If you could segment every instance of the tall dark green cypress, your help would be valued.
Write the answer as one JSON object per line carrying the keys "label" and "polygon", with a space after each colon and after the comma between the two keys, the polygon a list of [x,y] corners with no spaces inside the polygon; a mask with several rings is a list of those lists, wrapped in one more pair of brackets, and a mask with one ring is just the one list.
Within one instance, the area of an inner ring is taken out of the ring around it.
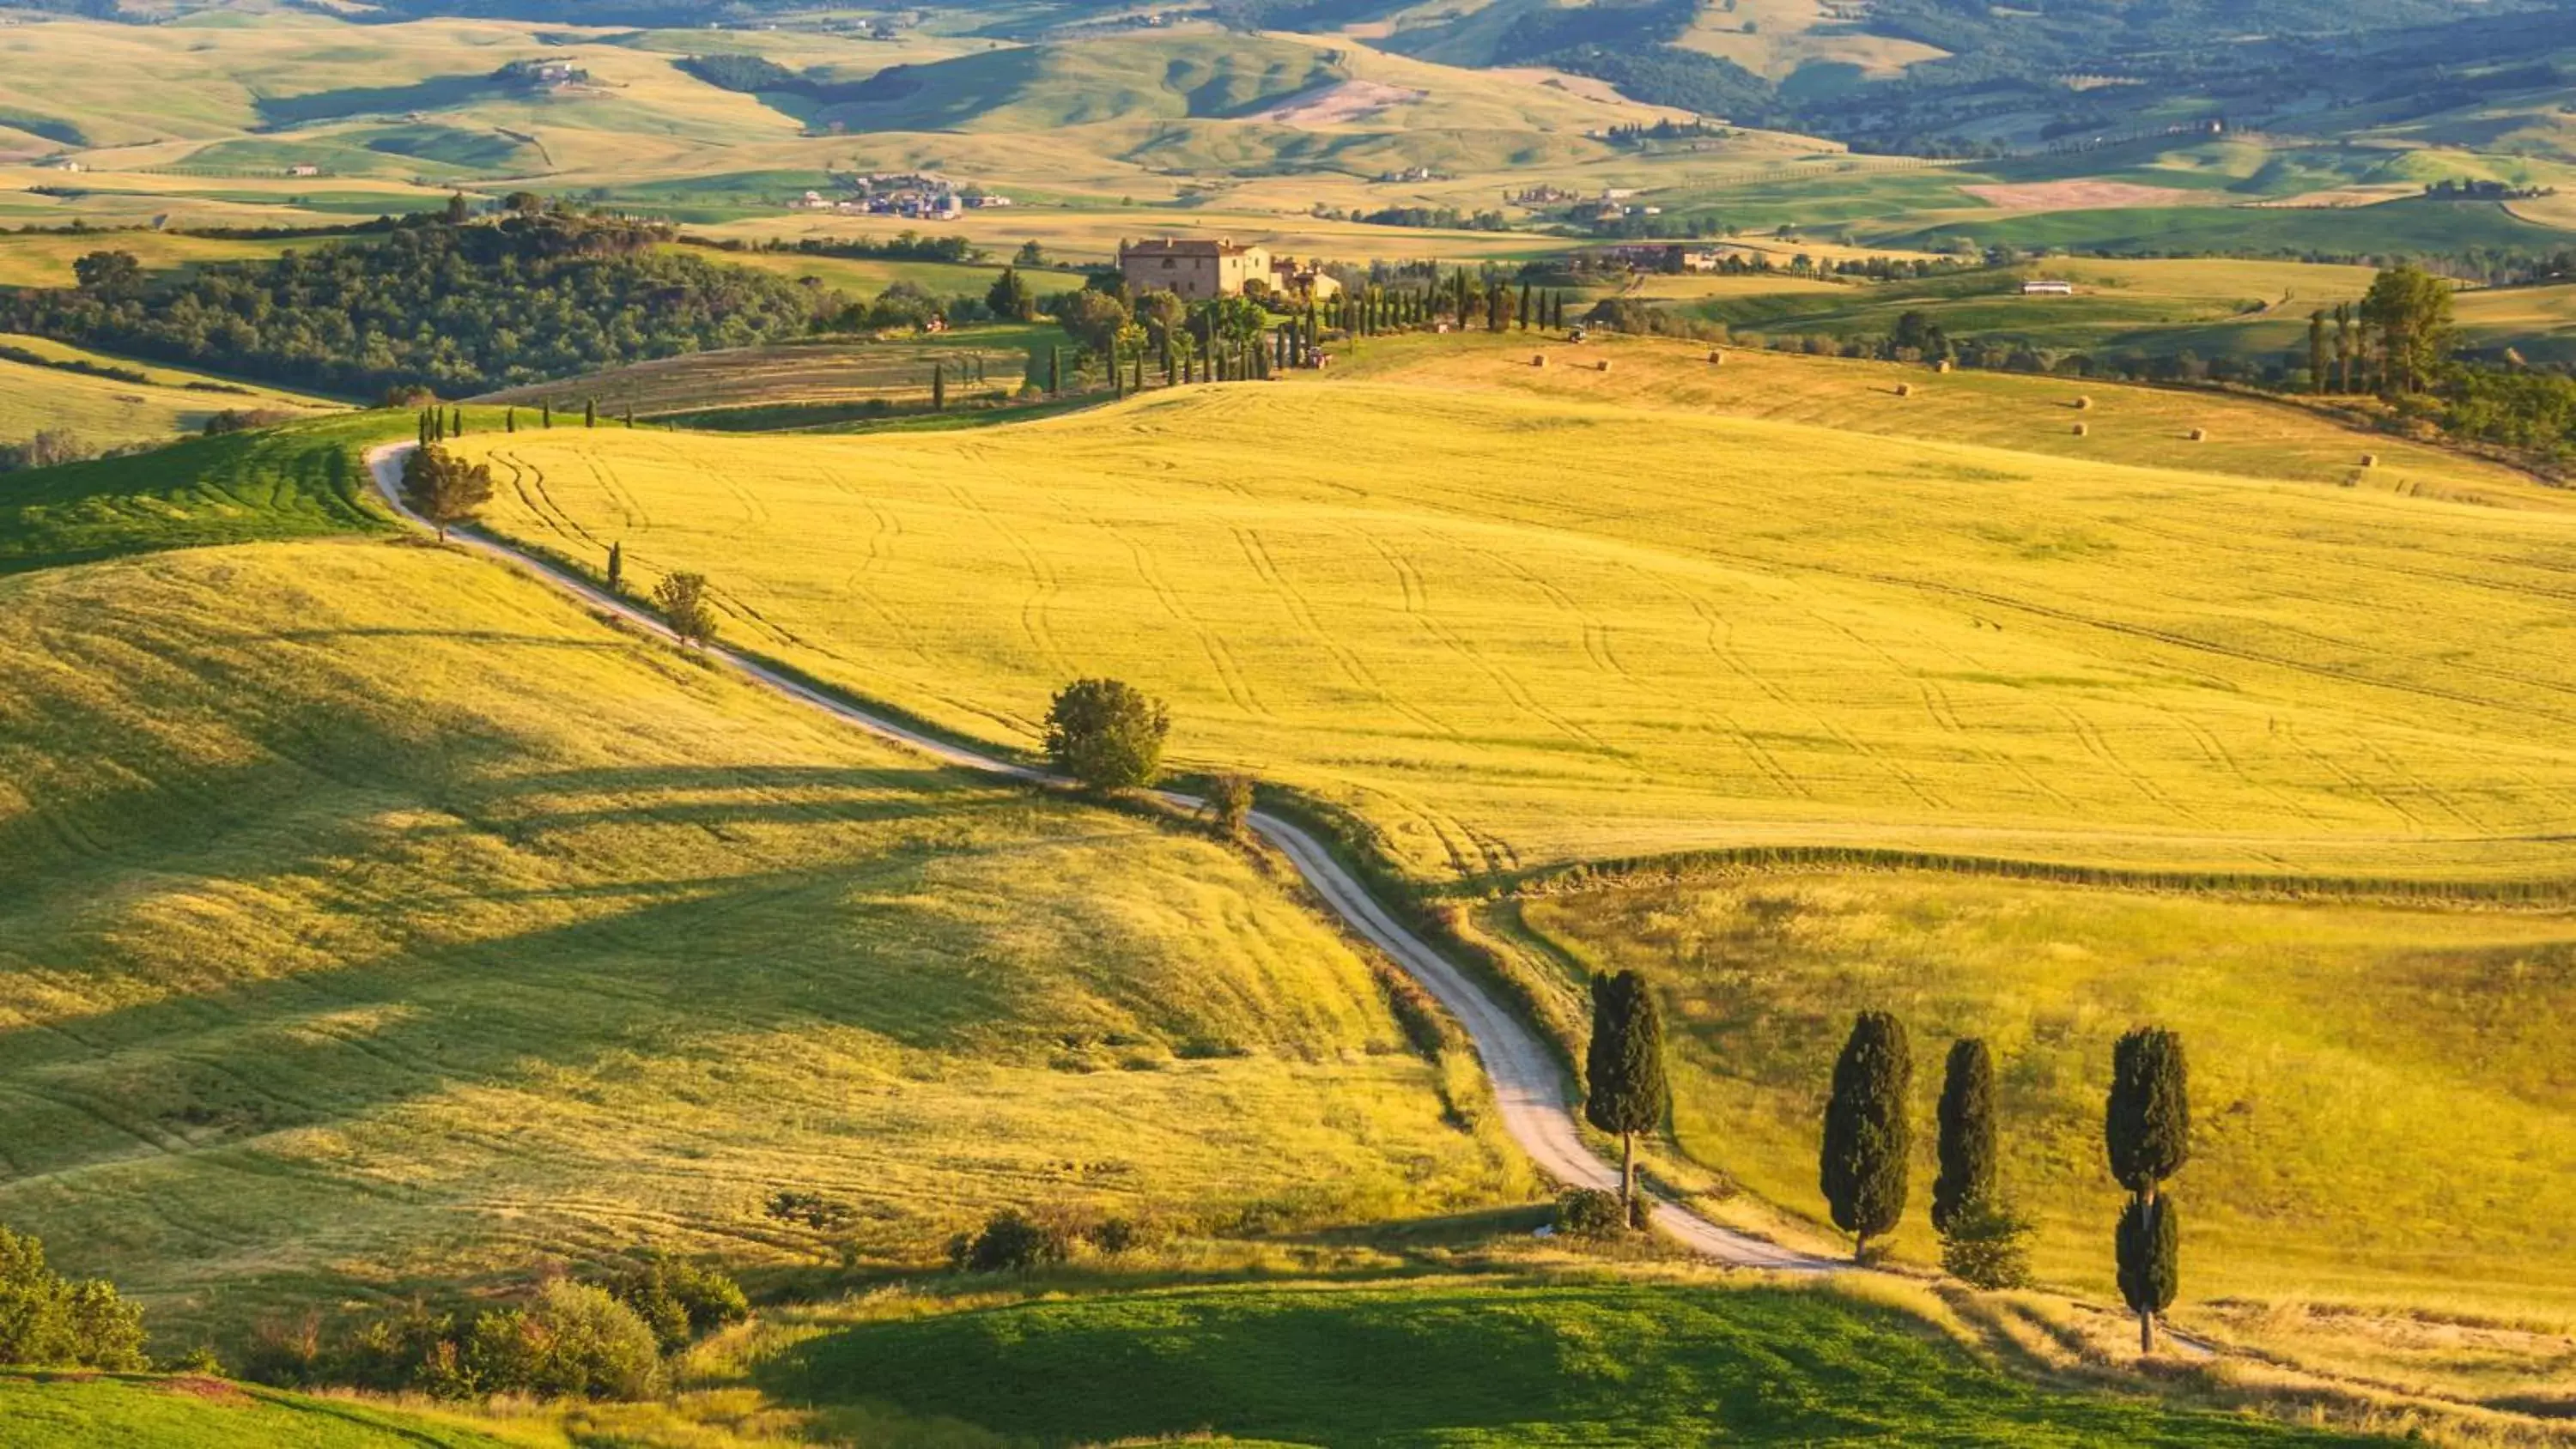
{"label": "tall dark green cypress", "polygon": [[1931,1220],[1936,1231],[1947,1234],[1980,1207],[1993,1205],[1997,1176],[1993,1062],[1986,1044],[1978,1038],[1962,1038],[1953,1043],[1946,1062],[1944,1085],[1938,1108],[1938,1174],[1932,1187]]}
{"label": "tall dark green cypress", "polygon": [[1061,389],[1061,346],[1051,344],[1049,352],[1047,393],[1051,396],[1059,394]]}
{"label": "tall dark green cypress", "polygon": [[1659,1004],[1643,974],[1629,969],[1615,974],[1599,973],[1592,977],[1593,1020],[1586,1060],[1586,1117],[1597,1129],[1620,1136],[1622,1148],[1621,1195],[1629,1225],[1638,1226],[1634,1165],[1635,1134],[1660,1128],[1671,1100],[1663,1055],[1663,1030]]}
{"label": "tall dark green cypress", "polygon": [[550,430],[552,425],[551,401],[541,401],[541,429]]}
{"label": "tall dark green cypress", "polygon": [[596,406],[595,399],[586,399],[584,404],[583,423],[585,428],[595,427],[596,419]]}
{"label": "tall dark green cypress", "polygon": [[1886,1012],[1861,1012],[1836,1064],[1824,1124],[1819,1183],[1837,1226],[1856,1236],[1855,1258],[1865,1260],[1870,1239],[1895,1229],[1902,1217],[1907,1193],[1910,1152],[1909,1102],[1912,1072],[1910,1049],[1902,1023]]}
{"label": "tall dark green cypress", "polygon": [[622,541],[613,541],[608,555],[606,569],[606,587],[611,594],[622,592],[623,579]]}
{"label": "tall dark green cypress", "polygon": [[946,396],[944,363],[935,361],[931,389],[932,406],[935,412],[944,412]]}
{"label": "tall dark green cypress", "polygon": [[2321,308],[2312,312],[2308,330],[2308,350],[2311,394],[2323,395],[2328,389],[2327,350],[2325,325],[2327,313]]}
{"label": "tall dark green cypress", "polygon": [[2170,1308],[2179,1292],[2179,1205],[2171,1193],[2154,1197],[2133,1197],[2124,1209],[2116,1231],[2118,1282],[2125,1302],[2139,1317],[2141,1353],[2153,1353],[2155,1319]]}
{"label": "tall dark green cypress", "polygon": [[451,436],[463,437],[465,433],[465,426],[461,406],[452,410],[452,425]]}
{"label": "tall dark green cypress", "polygon": [[2122,1035],[2113,1051],[2113,1078],[2106,1103],[2105,1142],[2113,1177],[2134,1194],[2152,1198],[2162,1181],[2175,1175],[2188,1161],[2190,1124],[2187,1064],[2179,1034],[2164,1028],[2141,1027]]}
{"label": "tall dark green cypress", "polygon": [[2132,1194],[2114,1239],[2124,1300],[2139,1317],[2141,1353],[2153,1352],[2156,1317],[2169,1307],[2178,1289],[2179,1214],[2161,1188],[2188,1162],[2190,1125],[2187,1063],[2179,1034],[2164,1028],[2142,1027],[2126,1032],[2114,1047],[2112,1080],[2105,1109],[2105,1144],[2113,1176]]}
{"label": "tall dark green cypress", "polygon": [[1530,284],[1525,282],[1520,286],[1518,302],[1518,328],[1524,333],[1531,329],[1532,321],[1532,290]]}
{"label": "tall dark green cypress", "polygon": [[515,434],[515,407],[505,408],[505,434]]}

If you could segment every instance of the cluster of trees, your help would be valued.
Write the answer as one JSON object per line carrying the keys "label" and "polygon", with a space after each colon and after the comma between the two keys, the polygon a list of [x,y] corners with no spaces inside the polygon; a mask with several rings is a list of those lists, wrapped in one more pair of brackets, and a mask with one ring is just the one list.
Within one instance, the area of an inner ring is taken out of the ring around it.
{"label": "cluster of trees", "polygon": [[302,387],[374,395],[395,384],[421,383],[453,396],[710,348],[745,345],[804,334],[839,307],[838,295],[747,269],[724,267],[662,250],[665,229],[606,219],[515,213],[483,223],[422,216],[366,244],[335,243],[269,260],[216,263],[148,289],[131,254],[109,251],[81,258],[74,289],[21,289],[0,302],[0,326],[171,362],[205,364]]}
{"label": "cluster of trees", "polygon": [[1455,229],[1499,232],[1509,229],[1504,213],[1497,210],[1480,210],[1471,213],[1448,207],[1397,206],[1356,214],[1354,219],[1367,224],[1416,228]]}
{"label": "cluster of trees", "polygon": [[[678,238],[683,244],[730,252],[787,253],[844,258],[932,261],[964,264],[981,260],[987,253],[963,235],[928,236],[908,228],[890,238],[829,238],[825,237],[781,238],[748,241],[731,237],[719,239],[688,235]],[[1021,264],[1031,264],[1027,253],[1031,243],[1022,251]]]}
{"label": "cluster of trees", "polygon": [[[2112,1176],[2131,1194],[2113,1234],[2119,1281],[2126,1305],[2139,1316],[2142,1351],[2152,1351],[2155,1319],[2171,1306],[2179,1286],[2180,1210],[2164,1186],[2189,1160],[2188,1072],[2179,1035],[2163,1028],[2145,1027],[2129,1031],[2115,1045],[2103,1140]],[[1854,1236],[1857,1256],[1866,1259],[1871,1239],[1895,1230],[1905,1214],[1911,1159],[1912,1058],[1905,1027],[1888,1012],[1862,1012],[1836,1061],[1825,1115],[1819,1181],[1835,1225]],[[1931,1218],[1944,1243],[1944,1267],[1981,1286],[2009,1286],[2027,1278],[2021,1242],[2030,1229],[2011,1211],[1996,1182],[1997,1133],[1991,1056],[1983,1041],[1968,1037],[1952,1044],[1938,1114],[1940,1172],[1933,1187]]]}
{"label": "cluster of trees", "polygon": [[628,1269],[599,1283],[556,1277],[532,1286],[515,1302],[464,1316],[419,1303],[326,1332],[318,1315],[262,1325],[242,1366],[244,1377],[285,1387],[335,1386],[471,1400],[509,1393],[543,1398],[644,1399],[659,1393],[667,1381],[666,1359],[708,1333],[749,1316],[748,1300],[734,1280],[719,1272],[649,1254]]}
{"label": "cluster of trees", "polygon": [[95,444],[69,429],[40,429],[22,442],[0,441],[0,474],[150,451],[160,445],[147,440],[109,445]]}
{"label": "cluster of trees", "polygon": [[71,1281],[50,1270],[40,1240],[0,1227],[0,1364],[45,1367],[82,1367],[116,1371],[140,1370],[148,1366],[143,1350],[144,1332],[140,1308],[122,1299],[112,1284],[102,1280]]}

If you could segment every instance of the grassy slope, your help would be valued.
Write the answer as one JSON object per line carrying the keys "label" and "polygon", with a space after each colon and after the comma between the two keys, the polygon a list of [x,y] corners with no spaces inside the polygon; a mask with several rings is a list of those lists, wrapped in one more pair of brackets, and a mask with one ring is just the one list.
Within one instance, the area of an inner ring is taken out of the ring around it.
{"label": "grassy slope", "polygon": [[409,432],[409,420],[382,412],[246,433],[187,440],[155,452],[0,477],[0,573],[163,548],[370,531],[388,526],[356,455],[365,445]]}
{"label": "grassy slope", "polygon": [[[482,441],[506,479],[496,523],[587,558],[622,538],[630,571],[709,571],[747,644],[958,729],[1027,741],[1048,691],[1080,673],[1121,675],[1174,700],[1185,759],[1244,766],[1356,806],[1423,875],[1622,853],[1765,842],[1848,843],[2093,861],[2405,875],[2554,875],[2576,762],[2564,749],[2562,656],[2530,643],[2558,626],[2572,518],[2530,485],[2415,453],[2375,474],[2424,491],[2476,492],[2529,509],[2128,467],[1783,424],[1405,388],[1246,386],[1191,392],[1015,430],[880,439],[719,439],[615,430]],[[1932,389],[1962,431],[2057,435],[2071,397],[1970,389],[1954,377]],[[2098,389],[2096,448],[2117,457],[2179,396]],[[2350,437],[2283,413],[2289,435]],[[1835,368],[1832,386],[1860,388],[1876,371]],[[1503,353],[1460,351],[1499,376]]]}
{"label": "grassy slope", "polygon": [[[2563,1036],[2576,1021],[2576,918],[2231,902],[1939,877],[1815,873],[1597,893],[1525,902],[1524,919],[1593,967],[1641,966],[1669,987],[1683,1063],[1675,1122],[1683,1149],[1760,1194],[1817,1216],[1814,1125],[1851,1012],[1876,1005],[1896,1011],[1914,1029],[1919,1123],[1929,1124],[1949,1038],[1981,1034],[1997,1054],[2007,1185],[2042,1225],[2037,1261],[2047,1277],[2111,1297],[2107,1236],[2120,1196],[2100,1160],[2100,1109],[2113,1039],[2142,1019],[2177,1027],[2190,1043],[2198,1121],[2194,1159],[2176,1185],[2190,1218],[2186,1299],[2306,1299],[2576,1320],[2576,1232],[2553,1207],[2554,1185],[2576,1174],[2576,1088],[2563,1073]],[[1918,1141],[1915,1202],[1899,1246],[1923,1259],[1936,1254],[1920,1212],[1933,1172],[1928,1126]]]}
{"label": "grassy slope", "polygon": [[0,1449],[302,1449],[498,1449],[502,1441],[473,1430],[373,1406],[233,1386],[211,1380],[0,1373]]}
{"label": "grassy slope", "polygon": [[974,1425],[1017,1443],[1062,1445],[1211,1432],[1217,1442],[1403,1446],[1927,1443],[2205,1445],[2334,1441],[2259,1422],[2105,1399],[2045,1395],[1978,1365],[1895,1314],[1812,1291],[1619,1284],[1500,1286],[1429,1282],[1382,1289],[1247,1288],[1019,1303],[851,1327],[791,1349],[759,1377],[781,1396]]}
{"label": "grassy slope", "polygon": [[868,1258],[915,1260],[994,1204],[1068,1199],[1219,1216],[1260,1201],[1292,1220],[1421,1209],[1513,1190],[1493,1144],[1445,1123],[1439,1073],[1407,1051],[1366,967],[1333,932],[1237,855],[1151,825],[940,772],[597,625],[531,582],[437,550],[332,541],[178,553],[0,579],[0,969],[0,1091],[13,1127],[0,1154],[0,1220],[44,1236],[70,1271],[113,1271],[171,1333],[244,1322],[261,1306],[381,1293],[649,1240],[754,1263],[816,1252],[818,1236],[764,1215],[771,1190],[820,1191],[859,1212],[835,1237]]}
{"label": "grassy slope", "polygon": [[[1071,346],[1063,331],[1049,324],[981,327],[950,334],[864,343],[797,343],[697,353],[647,362],[561,382],[532,384],[495,393],[482,400],[527,408],[551,401],[560,427],[568,415],[575,424],[584,399],[595,400],[605,415],[631,407],[644,415],[723,407],[763,407],[883,398],[893,401],[927,402],[935,366],[945,365],[952,398],[963,399],[995,388],[1016,393],[1034,354],[1042,364],[1047,345]],[[982,383],[964,381],[968,363],[981,359]],[[523,427],[536,424],[532,416],[520,420]]]}
{"label": "grassy slope", "polygon": [[[0,345],[50,359],[72,359],[144,373],[151,381],[136,383],[0,358],[0,439],[22,440],[42,429],[66,428],[92,444],[158,439],[201,431],[207,419],[219,411],[240,409],[291,410],[336,406],[319,399],[253,385],[225,382],[200,372],[135,362],[26,335],[0,333]],[[189,384],[220,384],[222,390]]]}

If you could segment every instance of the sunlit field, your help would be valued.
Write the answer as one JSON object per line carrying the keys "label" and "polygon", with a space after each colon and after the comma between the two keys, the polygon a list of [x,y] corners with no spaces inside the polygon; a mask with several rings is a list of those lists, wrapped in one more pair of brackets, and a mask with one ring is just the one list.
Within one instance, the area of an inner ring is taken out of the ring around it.
{"label": "sunlit field", "polygon": [[[1049,691],[1079,674],[1115,674],[1172,700],[1182,761],[1247,769],[1356,810],[1403,865],[1429,881],[1605,856],[1770,844],[1859,846],[2134,867],[2489,881],[2559,877],[2576,780],[2564,715],[2576,680],[2547,641],[2565,629],[2576,521],[2507,473],[2391,449],[2349,489],[2328,478],[2325,447],[2361,440],[2279,411],[2293,482],[2117,465],[2125,435],[2155,439],[2184,398],[2096,387],[2099,461],[1595,402],[1403,387],[1242,385],[1160,396],[1060,421],[969,435],[850,439],[720,438],[616,429],[466,439],[503,479],[493,526],[593,567],[620,541],[633,578],[685,567],[711,574],[740,643],[969,736],[1030,745]],[[1921,372],[1961,433],[2057,432],[2074,393],[2019,396]],[[1834,366],[1835,384],[1890,412],[1923,401],[1867,392],[1876,370]],[[2180,459],[2195,446],[2179,439],[2140,452]],[[1646,353],[1602,353],[1645,373]]]}
{"label": "sunlit field", "polygon": [[[2562,1334],[2576,1319],[2575,1233],[2554,1203],[2576,1168],[2576,1098],[2565,1072],[2564,1032],[2576,1017],[2576,920],[2567,916],[2244,902],[1909,874],[1793,873],[1535,899],[1501,908],[1557,945],[1557,960],[1598,968],[1643,967],[1666,987],[1681,1063],[1674,1120],[1682,1150],[1758,1195],[1822,1221],[1815,1137],[1834,1057],[1857,1009],[1886,1007],[1913,1032],[1919,1129],[1913,1207],[1896,1245],[1922,1262],[1938,1259],[1925,1215],[1942,1059],[1952,1036],[1983,1035],[1996,1055],[2004,1185],[2041,1226],[2036,1261],[2045,1277],[2112,1299],[2110,1229],[2121,1197],[2103,1162],[2101,1113],[2114,1038],[2142,1020],[2181,1030],[2190,1049],[2196,1125],[2193,1160],[2172,1186],[2187,1211],[2185,1318],[2265,1338],[2288,1322],[2238,1322],[2226,1303],[2360,1306],[2304,1348],[2402,1383],[2443,1376],[2487,1392],[2547,1390],[2564,1371]],[[2426,1331],[2403,1314],[2468,1315],[2498,1330],[2483,1343]]]}
{"label": "sunlit field", "polygon": [[[1249,859],[1190,833],[937,769],[598,622],[507,570],[428,548],[350,541],[203,549],[0,577],[0,1101],[0,1221],[43,1236],[66,1271],[114,1274],[177,1347],[295,1305],[436,1295],[550,1255],[579,1263],[648,1243],[732,1263],[936,1261],[949,1234],[1003,1205],[1086,1205],[1202,1229],[1351,1221],[1514,1197],[1524,1180],[1479,1120],[1473,1065],[1414,1054],[1367,963]],[[780,1190],[839,1205],[828,1229],[767,1211]]]}

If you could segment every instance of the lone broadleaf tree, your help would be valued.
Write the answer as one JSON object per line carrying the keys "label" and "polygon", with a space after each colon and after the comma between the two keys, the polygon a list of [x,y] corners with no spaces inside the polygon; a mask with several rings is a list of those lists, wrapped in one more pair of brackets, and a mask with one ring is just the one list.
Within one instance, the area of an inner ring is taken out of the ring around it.
{"label": "lone broadleaf tree", "polygon": [[2133,1028],[2114,1045],[2112,1082],[2106,1103],[2105,1140],[2112,1175],[2133,1194],[2116,1233],[2119,1276],[2125,1302],[2139,1316],[2141,1353],[2153,1352],[2156,1317],[2170,1306],[2178,1286],[2179,1215],[2161,1191],[2164,1181],[2180,1171],[2188,1160],[2190,1123],[2187,1066],[2180,1035],[2165,1028]]}
{"label": "lone broadleaf tree", "polygon": [[1911,1086],[1910,1050],[1902,1023],[1886,1012],[1861,1012],[1836,1064],[1824,1124],[1820,1185],[1836,1225],[1856,1237],[1855,1258],[1866,1259],[1870,1239],[1896,1228],[1902,1217],[1907,1194],[1910,1141],[1907,1107]]}
{"label": "lone broadleaf tree", "polygon": [[1947,1058],[1943,1089],[1938,1108],[1938,1172],[1932,1189],[1931,1220],[1936,1230],[1946,1235],[1994,1199],[1997,1179],[1993,1065],[1989,1050],[1981,1039],[1967,1038],[1954,1041]]}
{"label": "lone broadleaf tree", "polygon": [[1047,720],[1045,748],[1057,766],[1087,788],[1102,791],[1149,786],[1158,775],[1162,748],[1169,731],[1169,717],[1164,705],[1124,682],[1110,679],[1083,679],[1053,695]]}
{"label": "lone broadleaf tree", "polygon": [[692,572],[675,572],[665,576],[654,588],[653,601],[683,646],[694,644],[702,647],[716,634],[717,622],[705,576]]}
{"label": "lone broadleaf tree", "polygon": [[1592,976],[1592,1030],[1586,1058],[1586,1117],[1597,1129],[1618,1135],[1621,1141],[1621,1201],[1628,1224],[1638,1226],[1634,1165],[1634,1136],[1659,1128],[1669,1107],[1670,1095],[1663,1055],[1663,1029],[1659,1004],[1642,973],[1632,970]]}
{"label": "lone broadleaf tree", "polygon": [[470,464],[441,448],[431,445],[417,447],[403,462],[401,489],[404,505],[436,528],[443,541],[452,525],[471,520],[492,497],[493,478],[487,465]]}

